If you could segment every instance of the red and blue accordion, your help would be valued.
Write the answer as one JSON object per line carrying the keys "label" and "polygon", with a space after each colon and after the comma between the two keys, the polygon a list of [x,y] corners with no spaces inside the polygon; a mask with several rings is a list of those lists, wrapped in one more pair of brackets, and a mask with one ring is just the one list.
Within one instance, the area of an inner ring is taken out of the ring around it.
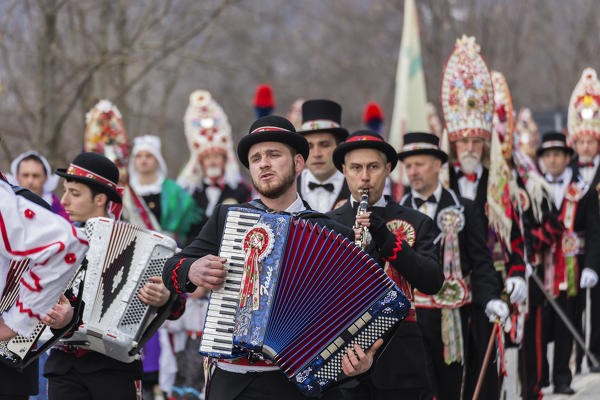
{"label": "red and blue accordion", "polygon": [[254,209],[233,207],[228,210],[219,256],[227,258],[227,275],[224,287],[211,293],[200,351],[204,355],[220,358],[247,356],[251,359],[259,357],[271,360],[308,396],[316,396],[339,380],[342,375],[342,358],[348,348],[356,344],[367,350],[378,338],[383,337],[408,315],[410,303],[401,291],[369,255],[343,236],[331,230],[287,214],[269,213]]}

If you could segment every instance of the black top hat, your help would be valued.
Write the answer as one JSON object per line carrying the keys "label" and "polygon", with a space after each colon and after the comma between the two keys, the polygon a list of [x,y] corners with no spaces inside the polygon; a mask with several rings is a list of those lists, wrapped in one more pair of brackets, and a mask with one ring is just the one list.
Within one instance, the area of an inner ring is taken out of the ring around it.
{"label": "black top hat", "polygon": [[301,135],[296,132],[292,123],[282,116],[271,115],[260,118],[253,123],[249,130],[249,134],[242,138],[238,145],[237,150],[238,157],[241,163],[247,168],[249,167],[248,157],[248,153],[252,145],[262,142],[271,141],[280,142],[292,146],[297,152],[303,156],[304,160],[308,159],[309,147],[307,140]]}
{"label": "black top hat", "polygon": [[439,138],[435,135],[430,133],[416,132],[406,133],[404,137],[404,144],[401,152],[398,153],[398,159],[403,162],[406,157],[414,155],[425,154],[434,156],[440,159],[444,164],[448,159],[448,155],[439,149]]}
{"label": "black top hat", "polygon": [[334,101],[321,99],[315,100],[308,100],[303,103],[302,108],[302,124],[298,133],[305,135],[324,132],[331,133],[335,136],[338,141],[344,141],[348,136],[348,132],[345,128],[341,127],[341,119],[342,109],[340,105]]}
{"label": "black top hat", "polygon": [[573,154],[573,149],[567,146],[566,141],[566,136],[559,132],[546,132],[542,137],[541,144],[536,153],[539,158],[546,150],[555,149],[563,150],[566,154],[571,155]]}
{"label": "black top hat", "polygon": [[334,164],[338,170],[342,171],[342,166],[344,162],[345,155],[350,151],[363,148],[369,148],[381,151],[386,155],[387,161],[391,163],[391,170],[393,170],[397,164],[398,158],[396,152],[392,146],[384,141],[384,140],[377,132],[370,130],[359,130],[350,135],[344,142],[339,144],[334,151],[332,156]]}
{"label": "black top hat", "polygon": [[64,178],[85,184],[103,193],[107,194],[109,200],[119,203],[123,202],[117,189],[117,185],[119,181],[119,171],[116,165],[106,157],[100,154],[91,152],[83,152],[76,157],[66,169],[56,169],[55,173]]}

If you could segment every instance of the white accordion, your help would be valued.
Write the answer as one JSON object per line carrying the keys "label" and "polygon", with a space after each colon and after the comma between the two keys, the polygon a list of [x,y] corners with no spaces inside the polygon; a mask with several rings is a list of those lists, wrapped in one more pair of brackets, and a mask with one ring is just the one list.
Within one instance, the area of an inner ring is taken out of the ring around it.
{"label": "white accordion", "polygon": [[176,242],[165,235],[123,222],[105,218],[94,218],[86,221],[86,229],[90,246],[86,256],[88,263],[82,298],[85,304],[81,326],[70,338],[61,340],[62,345],[73,345],[98,352],[123,362],[130,362],[139,357],[138,353],[147,340],[149,340],[169,314],[171,307],[164,307],[160,315],[157,309],[142,302],[138,297],[140,290],[152,276],[162,276],[164,262],[176,252]]}

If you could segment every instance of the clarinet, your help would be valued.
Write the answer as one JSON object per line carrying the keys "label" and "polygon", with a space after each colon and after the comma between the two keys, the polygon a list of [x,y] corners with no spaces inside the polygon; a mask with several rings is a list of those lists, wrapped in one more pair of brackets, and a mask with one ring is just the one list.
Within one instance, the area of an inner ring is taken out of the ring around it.
{"label": "clarinet", "polygon": [[353,229],[361,229],[361,235],[359,240],[355,240],[355,244],[364,250],[367,244],[367,240],[368,228],[357,221],[357,218],[361,215],[367,212],[369,191],[368,189],[362,189],[360,192],[361,195],[359,204]]}

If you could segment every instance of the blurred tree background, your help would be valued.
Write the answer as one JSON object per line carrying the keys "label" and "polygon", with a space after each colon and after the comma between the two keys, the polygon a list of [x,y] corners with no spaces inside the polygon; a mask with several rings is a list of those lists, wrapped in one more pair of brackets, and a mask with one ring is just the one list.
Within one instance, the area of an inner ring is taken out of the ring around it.
{"label": "blurred tree background", "polygon": [[[208,89],[227,112],[236,138],[246,133],[253,119],[252,98],[256,84],[269,83],[275,92],[277,114],[285,115],[296,98],[331,98],[341,103],[344,109],[343,122],[351,131],[362,127],[361,112],[368,100],[382,104],[388,128],[393,107],[395,74],[402,27],[404,0],[0,0],[0,168],[7,171],[11,159],[24,150],[35,149],[47,155],[54,167],[63,166],[81,150],[86,112],[100,99],[107,98],[120,108],[129,138],[144,134],[160,135],[172,178],[188,158],[182,120],[190,92],[196,89]],[[506,74],[516,108],[529,107],[535,111],[566,110],[571,92],[585,66],[599,68],[600,40],[600,10],[595,0],[417,0],[421,32],[422,57],[429,101],[438,106],[442,69],[457,37],[474,34],[490,67]]]}

